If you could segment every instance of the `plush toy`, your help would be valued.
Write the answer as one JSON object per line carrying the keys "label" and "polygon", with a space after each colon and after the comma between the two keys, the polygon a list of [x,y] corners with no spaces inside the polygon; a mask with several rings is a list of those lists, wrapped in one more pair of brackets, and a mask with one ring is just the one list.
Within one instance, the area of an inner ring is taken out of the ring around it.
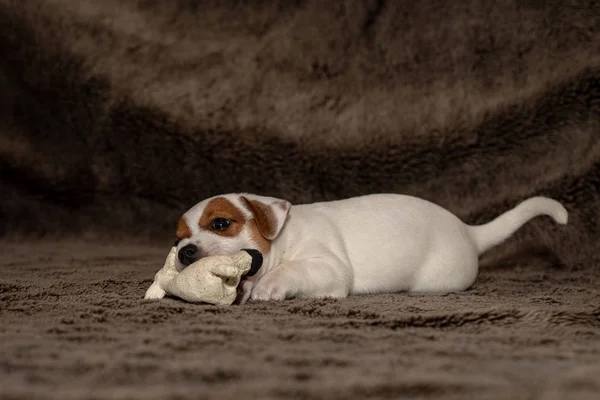
{"label": "plush toy", "polygon": [[231,255],[221,255],[202,258],[181,270],[177,268],[176,258],[178,249],[174,246],[170,251],[163,267],[156,274],[153,282],[146,292],[144,299],[162,299],[166,294],[180,298],[189,302],[201,302],[219,305],[231,305],[237,297],[237,288],[243,276],[252,276],[258,271],[262,264],[262,254],[257,250],[252,249],[240,251]]}

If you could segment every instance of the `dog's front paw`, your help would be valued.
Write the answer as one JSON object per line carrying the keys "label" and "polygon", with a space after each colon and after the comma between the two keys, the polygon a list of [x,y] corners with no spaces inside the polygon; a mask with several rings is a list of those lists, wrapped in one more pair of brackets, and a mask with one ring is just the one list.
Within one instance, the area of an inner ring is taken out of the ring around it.
{"label": "dog's front paw", "polygon": [[151,286],[148,289],[145,294],[144,299],[149,300],[155,300],[163,298],[166,294],[166,292],[155,282],[153,282]]}
{"label": "dog's front paw", "polygon": [[279,301],[284,300],[289,297],[291,297],[291,292],[286,286],[286,285],[276,279],[264,279],[260,280],[252,290],[250,298],[254,301],[265,301],[274,300]]}

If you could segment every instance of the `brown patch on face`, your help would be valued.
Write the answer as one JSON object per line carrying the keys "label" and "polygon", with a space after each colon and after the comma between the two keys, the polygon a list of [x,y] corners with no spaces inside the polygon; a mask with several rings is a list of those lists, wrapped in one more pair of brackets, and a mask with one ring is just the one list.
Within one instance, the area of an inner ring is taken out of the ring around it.
{"label": "brown patch on face", "polygon": [[181,240],[183,239],[190,238],[192,235],[191,231],[184,218],[185,217],[181,217],[178,222],[177,227],[176,235],[177,239]]}
{"label": "brown patch on face", "polygon": [[256,220],[252,220],[248,222],[248,227],[250,230],[250,234],[253,241],[257,245],[258,249],[262,254],[266,254],[270,251],[271,247],[271,241],[265,238],[262,234],[257,224]]}
{"label": "brown patch on face", "polygon": [[258,229],[262,236],[267,239],[269,238],[273,238],[276,236],[277,222],[276,217],[270,207],[258,201],[254,200],[250,200],[243,198],[246,203],[251,211],[253,211],[254,217],[255,222]]}
{"label": "brown patch on face", "polygon": [[[244,215],[241,210],[227,199],[223,197],[216,197],[208,202],[199,220],[199,227],[210,231],[222,236],[229,237],[237,236],[243,228],[245,221]],[[211,228],[211,222],[216,218],[224,218],[230,220],[231,224],[228,228],[222,231],[218,231]]]}

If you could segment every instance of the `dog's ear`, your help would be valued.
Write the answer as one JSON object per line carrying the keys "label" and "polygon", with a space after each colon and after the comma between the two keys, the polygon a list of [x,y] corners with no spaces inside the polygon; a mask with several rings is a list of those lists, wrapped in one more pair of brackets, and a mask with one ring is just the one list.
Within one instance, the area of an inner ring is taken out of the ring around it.
{"label": "dog's ear", "polygon": [[262,236],[269,240],[275,239],[280,232],[285,222],[291,206],[291,203],[285,200],[269,197],[253,195],[243,195],[242,200],[253,214],[255,221]]}

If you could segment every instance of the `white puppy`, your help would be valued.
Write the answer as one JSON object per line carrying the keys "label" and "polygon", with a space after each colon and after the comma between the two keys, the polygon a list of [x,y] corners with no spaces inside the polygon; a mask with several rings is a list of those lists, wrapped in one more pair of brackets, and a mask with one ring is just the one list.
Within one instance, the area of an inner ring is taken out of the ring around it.
{"label": "white puppy", "polygon": [[254,300],[280,300],[293,297],[345,297],[352,294],[406,291],[429,292],[451,292],[465,290],[473,284],[478,272],[478,256],[505,240],[531,218],[546,214],[562,225],[567,223],[568,213],[560,203],[549,198],[531,197],[487,224],[476,226],[467,225],[447,210],[428,201],[411,196],[391,194],[376,194],[335,201],[292,206],[287,200],[242,193],[217,196],[200,202],[185,213],[178,223],[177,235],[178,261],[184,267],[205,256],[233,253],[245,248],[256,248],[264,254],[263,266],[256,275],[243,281],[241,285],[242,293],[238,301],[244,303],[249,297]]}

